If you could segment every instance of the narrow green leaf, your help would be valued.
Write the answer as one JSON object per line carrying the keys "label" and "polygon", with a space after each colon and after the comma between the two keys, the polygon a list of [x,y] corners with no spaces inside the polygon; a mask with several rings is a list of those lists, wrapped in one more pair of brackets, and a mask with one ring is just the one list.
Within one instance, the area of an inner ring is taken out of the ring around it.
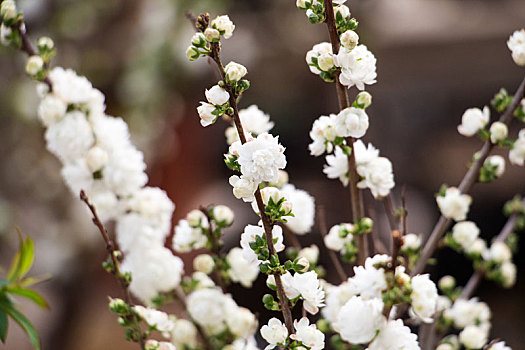
{"label": "narrow green leaf", "polygon": [[0,303],[0,309],[4,311],[8,315],[17,323],[18,323],[28,336],[31,342],[36,350],[40,350],[40,346],[39,337],[34,327],[28,319],[21,313],[12,306],[14,305],[4,304]]}
{"label": "narrow green leaf", "polygon": [[7,279],[10,281],[12,281],[16,279],[16,276],[19,269],[20,259],[20,252],[17,252],[14,257],[11,264],[10,268],[8,272]]}
{"label": "narrow green leaf", "polygon": [[0,339],[4,344],[6,339],[8,327],[8,319],[6,313],[1,310],[0,311]]}
{"label": "narrow green leaf", "polygon": [[[50,274],[46,274],[46,275],[34,277],[27,277],[18,282],[17,285],[21,286],[22,287],[28,287],[51,279],[51,275]],[[0,281],[0,286],[1,284],[1,279]]]}
{"label": "narrow green leaf", "polygon": [[33,290],[23,288],[19,287],[12,287],[7,289],[7,292],[13,294],[26,298],[32,301],[39,306],[43,308],[49,308],[49,306],[45,299],[37,292]]}
{"label": "narrow green leaf", "polygon": [[34,244],[33,240],[28,236],[25,241],[21,252],[20,265],[18,273],[18,279],[22,278],[28,273],[32,266],[34,261]]}

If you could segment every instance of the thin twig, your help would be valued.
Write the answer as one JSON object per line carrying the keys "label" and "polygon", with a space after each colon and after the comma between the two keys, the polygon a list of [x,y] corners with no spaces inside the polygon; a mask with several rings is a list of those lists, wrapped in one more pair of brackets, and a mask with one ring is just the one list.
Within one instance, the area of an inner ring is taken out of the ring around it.
{"label": "thin twig", "polygon": [[[452,220],[448,219],[441,215],[430,236],[424,247],[422,254],[412,272],[412,276],[421,273],[424,269],[428,261],[437,247],[439,241],[446,231]],[[489,139],[483,144],[482,148],[478,153],[478,157],[467,172],[458,187],[459,190],[464,194],[468,193],[473,185],[476,181],[479,175],[479,171],[492,150],[494,146]],[[514,112],[519,105],[524,96],[525,88],[525,77],[516,92],[511,103],[500,117],[499,121],[508,125],[512,118]]]}
{"label": "thin twig", "polygon": [[[341,281],[342,282],[347,280],[348,278],[340,261],[335,251],[327,248],[330,258]],[[323,244],[324,244],[324,237],[328,234],[325,216],[325,212],[324,207],[319,205],[317,209],[318,213],[318,217]]]}
{"label": "thin twig", "polygon": [[[80,190],[80,198],[88,207],[92,214],[92,221],[98,229],[106,245],[106,249],[112,260],[114,269],[112,270],[112,274],[114,275],[123,291],[126,304],[134,306],[129,290],[128,282],[124,279],[119,266],[114,242],[111,240],[105,227],[101,221],[93,204],[89,200],[84,190]],[[145,350],[145,341],[143,333],[135,317],[133,317],[133,327],[135,331],[139,332],[140,336],[139,340],[139,344],[142,350]]]}
{"label": "thin twig", "polygon": [[396,271],[395,270],[397,263],[397,259],[399,255],[400,250],[403,244],[403,239],[402,235],[400,231],[396,229],[391,231],[392,241],[392,260],[391,265],[392,271]]}
{"label": "thin twig", "polygon": [[394,203],[393,196],[390,192],[387,196],[382,198],[382,202],[384,206],[386,215],[387,216],[390,227],[391,230],[395,230],[399,229],[399,220],[396,214],[396,208]]}
{"label": "thin twig", "polygon": [[407,226],[407,217],[408,213],[407,209],[406,198],[407,187],[405,183],[402,187],[401,195],[402,209],[402,214],[401,218],[402,224],[402,236],[404,236],[408,233]]}
{"label": "thin twig", "polygon": [[[265,208],[259,188],[257,188],[254,195],[262,221],[268,248],[270,256],[277,254],[273,243],[272,224],[265,212]],[[288,300],[285,294],[280,274],[274,274],[275,279],[280,308],[282,312],[287,329],[290,334],[294,334],[293,320]],[[229,103],[234,112],[233,115],[235,126],[242,144],[246,143],[246,139],[241,121],[239,115],[235,93],[230,85],[225,83],[224,87],[229,94]],[[220,44],[212,41],[211,46],[211,52],[210,56],[216,63],[224,82],[226,82],[226,77],[225,70],[219,55],[220,49]],[[206,15],[201,15],[200,18]]]}
{"label": "thin twig", "polygon": [[[360,220],[364,214],[364,204],[361,191],[357,186],[359,179],[355,158],[355,152],[352,151],[348,157],[348,168],[349,184],[352,207],[352,217],[354,223]],[[334,55],[339,51],[340,43],[335,22],[335,18],[332,0],[325,0],[325,7],[326,23],[329,34],[332,50]],[[341,84],[339,79],[340,71],[335,72],[335,82],[340,111],[349,107],[347,89]],[[364,264],[364,261],[368,255],[367,246],[364,236],[360,235],[357,238],[359,250],[358,253],[358,264]],[[346,141],[349,147],[353,148],[355,139],[347,136]]]}

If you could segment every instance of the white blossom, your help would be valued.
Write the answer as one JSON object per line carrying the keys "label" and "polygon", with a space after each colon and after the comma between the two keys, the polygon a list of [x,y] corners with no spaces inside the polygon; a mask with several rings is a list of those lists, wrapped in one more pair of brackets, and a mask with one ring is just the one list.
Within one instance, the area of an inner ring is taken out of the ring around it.
{"label": "white blossom", "polygon": [[108,163],[109,157],[108,153],[103,148],[98,146],[94,146],[87,152],[86,159],[86,163],[91,172],[95,172],[100,170]]}
{"label": "white blossom", "polygon": [[173,255],[171,251],[161,246],[154,247],[145,247],[140,250],[135,250],[127,254],[121,265],[122,272],[130,272],[132,276],[132,280],[129,287],[131,292],[143,301],[148,303],[161,292],[169,292],[178,286],[181,280],[181,275],[183,271],[183,261],[178,257]]}
{"label": "white blossom", "polygon": [[243,78],[247,73],[247,68],[242,65],[234,62],[230,62],[225,66],[225,70],[226,78],[230,81],[236,82]]}
{"label": "white blossom", "polygon": [[365,90],[365,84],[370,85],[375,83],[377,75],[376,70],[376,59],[372,52],[370,52],[366,46],[361,44],[355,47],[353,50],[349,51],[344,47],[339,50],[339,52],[334,59],[336,66],[341,67],[340,82],[349,88],[355,85],[360,90]]}
{"label": "white blossom", "polygon": [[[349,8],[345,5],[334,5],[334,14],[337,18],[337,14],[339,14],[343,17],[341,18],[346,18],[350,16],[350,12]],[[336,4],[336,2],[333,3]]]}
{"label": "white blossom", "polygon": [[[256,241],[256,236],[258,236],[265,240],[265,232],[263,227],[251,225],[247,225],[244,229],[244,231],[241,235],[241,239],[240,244],[242,248],[243,252],[243,256],[246,261],[250,263],[260,264],[256,254],[251,248],[249,244]],[[275,241],[276,238],[276,242],[274,243],[274,247],[277,253],[284,250],[283,238],[282,229],[279,225],[274,225],[272,231],[272,236]]]}
{"label": "white blossom", "polygon": [[0,10],[0,14],[3,20],[5,21],[13,19],[17,16],[18,12],[16,6],[16,4],[14,0],[4,0],[1,5]]}
{"label": "white blossom", "polygon": [[517,65],[524,66],[525,64],[525,30],[523,29],[514,32],[509,38],[507,42],[507,47],[511,50],[513,59]]}
{"label": "white blossom", "polygon": [[254,194],[257,188],[258,184],[255,180],[244,176],[239,177],[239,176],[234,175],[229,178],[229,182],[233,187],[233,193],[236,198],[242,199],[246,202],[250,202],[254,200]]}
{"label": "white blossom", "polygon": [[197,337],[198,333],[197,329],[193,323],[185,319],[178,319],[174,322],[174,326],[172,330],[172,343],[178,348],[183,348],[185,345],[193,349],[197,344]]}
{"label": "white blossom", "polygon": [[468,349],[482,349],[487,342],[488,333],[483,328],[473,325],[469,325],[463,330],[459,333],[459,339],[461,343]]}
{"label": "white blossom", "polygon": [[375,255],[374,257],[370,257],[365,260],[365,266],[354,266],[354,276],[348,280],[349,282],[360,296],[365,300],[377,298],[381,298],[381,292],[387,289],[387,285],[385,277],[385,273],[383,268],[376,268],[374,265],[380,262],[387,262],[390,258],[385,255]]}
{"label": "white blossom", "polygon": [[253,263],[248,263],[244,257],[243,249],[237,247],[233,247],[226,256],[226,260],[230,267],[227,271],[232,281],[241,283],[245,288],[250,288],[257,277],[259,273],[259,269],[257,264]]}
{"label": "white blossom", "polygon": [[311,350],[320,350],[324,348],[325,342],[324,344],[325,337],[324,333],[318,330],[314,324],[310,325],[308,318],[304,317],[298,321],[294,319],[294,327],[296,331],[295,334],[290,335],[290,338],[297,340],[301,342]]}
{"label": "white blossom", "polygon": [[212,211],[212,215],[214,219],[216,222],[222,224],[220,225],[228,226],[232,224],[234,219],[234,214],[232,210],[228,207],[224,205],[217,205],[213,207]]}
{"label": "white blossom", "polygon": [[401,248],[401,249],[406,250],[418,250],[421,246],[421,238],[420,236],[413,233],[409,233],[404,236],[403,237],[403,244]]}
{"label": "white blossom", "polygon": [[300,296],[304,301],[303,306],[308,313],[315,314],[319,311],[319,307],[324,306],[325,291],[321,288],[318,278],[317,273],[313,271],[302,273],[295,273],[293,276],[288,272],[282,276],[283,287],[284,287],[286,296],[290,299],[294,299]]}
{"label": "white blossom", "polygon": [[38,108],[38,116],[42,123],[45,127],[49,127],[64,117],[66,113],[67,109],[67,104],[59,98],[51,94],[44,96]]}
{"label": "white blossom", "polygon": [[150,327],[154,327],[157,331],[161,332],[165,337],[169,337],[169,333],[174,329],[174,323],[165,312],[164,312],[151,308],[144,307],[139,305],[134,305],[133,309]]}
{"label": "white blossom", "polygon": [[457,128],[458,132],[463,135],[469,137],[475,135],[479,130],[484,128],[489,121],[490,117],[490,110],[486,105],[482,110],[478,108],[470,108],[465,111],[462,117],[462,122]]}
{"label": "white blossom", "polygon": [[344,231],[351,232],[355,227],[351,224],[347,223],[345,224],[335,225],[330,229],[328,233],[324,238],[324,243],[327,248],[335,251],[344,252],[345,244],[349,244],[352,242],[353,238],[352,234],[348,233],[344,238],[340,236]]}
{"label": "white blossom", "polygon": [[437,196],[436,200],[439,207],[443,216],[452,219],[456,221],[460,221],[465,220],[468,212],[470,204],[472,200],[470,196],[465,194],[462,194],[459,189],[454,187],[450,187],[446,189],[445,196]]}
{"label": "white blossom", "polygon": [[492,261],[498,263],[502,263],[508,261],[512,258],[512,253],[509,247],[504,242],[500,241],[495,241],[487,251],[485,251],[483,258],[488,261]]}
{"label": "white blossom", "polygon": [[215,85],[209,89],[205,90],[205,95],[209,103],[213,105],[222,105],[226,103],[229,99],[229,93],[224,89],[218,85]]}
{"label": "white blossom", "polygon": [[174,250],[182,253],[191,251],[192,249],[196,249],[203,248],[208,240],[200,228],[192,228],[189,224],[187,220],[183,219],[182,218],[174,229],[173,246]]}
{"label": "white blossom", "polygon": [[510,151],[509,152],[509,159],[512,164],[522,166],[525,164],[525,129],[521,129],[523,130],[520,130],[518,138],[514,143]]}
{"label": "white blossom", "polygon": [[449,319],[453,320],[454,326],[458,329],[462,329],[470,325],[483,324],[489,322],[491,315],[490,309],[486,303],[478,301],[478,298],[472,298],[468,300],[462,299],[457,299],[454,303],[451,308],[444,311],[444,316]]}
{"label": "white blossom", "polygon": [[474,240],[474,241],[466,250],[467,253],[481,256],[484,254],[487,249],[486,242],[482,238],[478,238]]}
{"label": "white blossom", "polygon": [[[269,132],[273,127],[274,123],[270,121],[270,116],[262,111],[256,105],[252,105],[247,108],[243,109],[239,111],[239,117],[245,133],[247,135],[252,135],[256,136],[265,133]],[[236,128],[233,126],[227,128],[225,133],[227,138],[227,143],[230,145],[239,140],[239,137]]]}
{"label": "white blossom", "polygon": [[434,283],[430,279],[428,274],[420,275],[414,276],[411,280],[412,291],[411,296],[411,303],[413,312],[425,323],[430,323],[434,320],[432,318],[436,311],[438,296],[437,289]]}
{"label": "white blossom", "polygon": [[186,219],[191,227],[196,228],[203,228],[205,229],[209,227],[209,222],[207,217],[201,210],[195,209],[193,210],[192,210],[186,215]]}
{"label": "white blossom", "polygon": [[368,350],[382,350],[386,349],[399,350],[419,350],[420,348],[417,339],[417,335],[413,334],[408,327],[404,325],[402,320],[398,319],[396,320],[388,321],[380,330],[378,335],[370,345],[369,344]]}
{"label": "white blossom", "polygon": [[347,156],[340,147],[336,147],[333,155],[326,155],[326,161],[327,163],[324,167],[323,171],[329,179],[334,179],[338,178],[344,186],[347,186],[349,181],[348,172],[348,158]]}
{"label": "white blossom", "polygon": [[326,292],[326,301],[325,299],[326,306],[321,309],[322,316],[331,323],[334,330],[339,332],[339,328],[336,327],[336,321],[339,313],[341,309],[351,297],[356,296],[358,293],[353,286],[353,285],[345,281],[338,286],[329,286],[325,288]]}
{"label": "white blossom", "polygon": [[497,121],[491,124],[489,131],[490,131],[490,138],[492,143],[496,144],[501,141],[505,140],[508,135],[508,129],[507,125],[501,122]]}
{"label": "white blossom", "polygon": [[195,290],[206,289],[215,288],[215,284],[211,278],[205,273],[200,271],[195,271],[192,275],[192,281],[196,284],[194,287]]}
{"label": "white blossom", "polygon": [[283,169],[286,165],[286,158],[284,155],[285,148],[278,143],[278,138],[267,133],[263,133],[245,143],[239,147],[239,156],[238,160],[243,176],[253,180],[257,183],[265,181],[272,182],[277,182],[279,175],[279,169]]}
{"label": "white blossom", "polygon": [[387,196],[395,185],[392,164],[388,158],[384,157],[377,157],[371,161],[365,166],[358,166],[358,172],[364,179],[356,185],[360,188],[369,188],[372,194],[376,198],[381,198]]}
{"label": "white blossom", "polygon": [[332,47],[330,43],[326,42],[322,42],[313,46],[311,50],[307,52],[306,57],[306,61],[309,66],[310,71],[315,74],[319,74],[322,72],[314,65],[313,60],[314,58],[318,59],[317,58],[322,55],[328,55],[326,54],[332,55]]}
{"label": "white blossom", "polygon": [[314,224],[315,214],[315,199],[307,192],[300,189],[296,189],[294,185],[288,184],[283,186],[281,190],[286,200],[291,203],[294,216],[292,217],[287,217],[286,227],[296,234],[303,235],[309,232]]}
{"label": "white blossom", "polygon": [[309,146],[309,148],[311,155],[318,156],[326,152],[331,153],[333,149],[333,145],[332,143],[335,139],[336,135],[335,126],[337,115],[333,114],[329,116],[322,116],[315,120],[313,124],[312,128],[309,134],[313,142]]}
{"label": "white blossom", "polygon": [[517,270],[516,265],[509,261],[506,261],[501,264],[500,268],[500,272],[503,278],[503,285],[505,288],[509,288],[513,286],[515,284],[516,280]]}
{"label": "white blossom", "polygon": [[42,70],[44,66],[44,62],[42,58],[38,55],[33,55],[28,58],[25,68],[26,72],[27,73],[32,76],[36,75],[38,73]]}
{"label": "white blossom", "polygon": [[187,310],[192,319],[199,325],[203,327],[208,334],[217,334],[224,330],[227,327],[226,322],[227,315],[229,314],[228,309],[236,309],[237,306],[231,297],[222,293],[219,289],[210,288],[196,290],[187,296]]}
{"label": "white blossom", "polygon": [[219,30],[212,28],[208,28],[210,27],[206,28],[203,34],[205,36],[205,40],[209,42],[219,41],[218,40],[220,39],[220,34]]}
{"label": "white blossom", "polygon": [[361,344],[370,342],[375,336],[377,331],[382,328],[386,321],[382,313],[383,305],[382,300],[377,298],[365,300],[362,297],[352,296],[340,310],[334,325],[338,328],[342,339],[348,342],[356,344]]}
{"label": "white blossom", "polygon": [[208,254],[198,254],[193,260],[193,268],[197,271],[198,271],[202,272],[206,274],[210,274],[213,270],[215,265],[213,258]]}
{"label": "white blossom", "polygon": [[438,285],[441,290],[447,290],[452,289],[456,286],[456,282],[454,277],[449,275],[445,275],[438,281]]}
{"label": "white blossom", "polygon": [[230,19],[228,15],[217,16],[214,20],[211,21],[211,27],[212,27],[220,31],[224,37],[226,39],[230,38],[235,28],[235,26],[231,20]]}
{"label": "white blossom", "polygon": [[495,343],[490,346],[487,350],[512,350],[508,345],[507,347],[504,341],[500,341],[500,342]]}
{"label": "white blossom", "polygon": [[306,247],[301,249],[298,253],[298,257],[301,258],[306,258],[310,264],[316,264],[318,260],[319,256],[319,248],[314,244],[313,243],[310,247]]}
{"label": "white blossom", "polygon": [[261,335],[269,344],[264,350],[269,350],[274,348],[279,344],[284,344],[288,336],[288,332],[286,327],[279,319],[275,318],[271,318],[268,322],[268,324],[263,326],[260,331]]}
{"label": "white blossom", "polygon": [[455,242],[461,245],[464,250],[466,250],[473,245],[474,241],[478,238],[480,231],[476,224],[471,221],[463,221],[455,224],[452,229],[452,236]]}
{"label": "white blossom", "polygon": [[257,327],[257,320],[254,315],[249,309],[242,307],[233,307],[226,310],[227,314],[225,320],[227,325],[232,333],[236,336],[242,338],[247,338],[252,335],[253,335]]}
{"label": "white blossom", "polygon": [[139,151],[130,145],[129,147],[124,147],[112,150],[109,154],[110,159],[104,168],[103,173],[103,179],[107,187],[114,191],[117,195],[124,196],[129,196],[146,184],[148,178],[145,173],[146,165],[144,161],[143,153]]}
{"label": "white blossom", "polygon": [[502,156],[498,155],[494,155],[487,157],[487,158],[484,163],[484,165],[489,165],[494,168],[494,173],[497,178],[501,177],[505,171],[505,160]]}
{"label": "white blossom", "polygon": [[216,107],[212,104],[204,102],[199,102],[202,104],[201,105],[197,107],[197,111],[201,120],[200,121],[201,125],[204,127],[208,126],[214,123],[218,116],[212,113],[216,110]]}
{"label": "white blossom", "polygon": [[350,137],[359,138],[364,136],[369,126],[369,119],[364,109],[352,107],[349,107],[344,109],[339,113],[335,119],[335,127],[336,135],[342,137]]}
{"label": "white blossom", "polygon": [[[358,35],[355,31],[351,30],[348,30],[341,34],[340,38],[341,44],[345,49],[350,50],[354,49],[357,45],[359,40],[359,36]],[[346,7],[345,5],[346,9],[349,9]],[[345,17],[347,16],[342,16]]]}
{"label": "white blossom", "polygon": [[172,344],[167,342],[160,342],[156,340],[150,339],[148,339],[145,344],[145,350],[176,350],[176,346]]}

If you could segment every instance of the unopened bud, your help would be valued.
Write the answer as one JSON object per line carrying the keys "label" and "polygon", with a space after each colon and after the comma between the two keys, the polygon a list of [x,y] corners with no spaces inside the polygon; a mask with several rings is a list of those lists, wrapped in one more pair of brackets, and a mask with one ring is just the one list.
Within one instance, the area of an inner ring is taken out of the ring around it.
{"label": "unopened bud", "polygon": [[34,76],[40,72],[43,68],[44,66],[44,62],[43,60],[40,56],[36,55],[32,55],[34,56],[30,56],[27,62],[25,67],[26,71],[29,75]]}
{"label": "unopened bud", "polygon": [[206,254],[201,254],[197,256],[196,256],[193,261],[193,266],[196,271],[198,271],[202,272],[206,274],[210,274],[212,272],[215,265],[213,258],[210,255]]}

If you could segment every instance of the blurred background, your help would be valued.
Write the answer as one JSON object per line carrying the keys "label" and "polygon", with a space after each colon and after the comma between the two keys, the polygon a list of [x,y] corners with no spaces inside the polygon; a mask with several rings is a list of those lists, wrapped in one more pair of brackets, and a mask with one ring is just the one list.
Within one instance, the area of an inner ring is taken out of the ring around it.
{"label": "blurred background", "polygon": [[[251,87],[242,99],[241,108],[256,104],[277,123],[271,133],[279,135],[286,152],[291,183],[311,193],[326,210],[328,226],[351,220],[349,196],[338,180],[327,180],[322,172],[324,159],[309,156],[309,131],[315,118],[338,111],[334,87],[310,73],[303,57],[314,44],[328,40],[325,26],[308,24],[305,14],[295,7],[295,1],[233,0],[19,0],[32,39],[48,34],[55,42],[59,53],[52,64],[76,69],[105,94],[109,114],[122,117],[129,123],[134,143],[146,154],[150,184],[165,189],[176,204],[174,223],[200,204],[227,204],[236,212],[236,224],[227,231],[227,246],[236,246],[243,227],[258,220],[249,207],[232,196],[222,155],[227,149],[224,137],[225,123],[203,129],[195,109],[207,88],[216,83],[216,72],[204,58],[190,64],[184,54],[194,30],[184,13],[228,14],[237,26],[233,37],[223,43],[223,62],[234,60],[248,67]],[[465,108],[485,106],[501,86],[513,93],[525,74],[512,60],[505,43],[510,33],[525,26],[525,2],[521,0],[353,0],[346,3],[360,23],[358,31],[362,40],[377,57],[378,83],[369,88],[375,100],[368,111],[372,123],[364,141],[371,142],[393,161],[396,183],[395,196],[399,202],[401,185],[407,185],[408,231],[427,235],[439,216],[434,196],[441,184],[458,185],[481,141],[460,136],[455,129]],[[43,130],[36,117],[37,99],[33,82],[25,76],[23,54],[1,47],[0,58],[0,263],[5,267],[18,247],[15,226],[36,240],[36,265],[31,274],[50,273],[54,278],[36,288],[50,301],[51,311],[22,304],[42,337],[43,349],[136,349],[136,345],[127,343],[114,315],[107,310],[107,296],[121,295],[114,279],[100,268],[105,256],[104,245],[80,202],[68,192],[59,175],[59,162],[44,149]],[[515,350],[525,344],[525,253],[514,258],[519,270],[516,287],[508,291],[484,281],[477,294],[492,307],[493,336],[504,338]],[[504,177],[489,185],[476,185],[471,193],[474,199],[469,218],[477,222],[485,239],[495,236],[506,221],[501,211],[503,204],[517,193],[525,194],[525,169],[509,165]],[[435,280],[445,274],[453,274],[464,285],[472,271],[469,261],[447,249],[438,254],[439,266],[431,271]],[[238,285],[229,288],[242,304],[262,313],[263,280],[247,294]],[[5,349],[31,349],[28,341],[17,326],[11,326]],[[366,200],[378,217],[380,230],[387,230],[379,207],[367,193]],[[310,235],[300,238],[304,246],[321,241],[317,223]],[[520,126],[514,121],[510,135],[515,137]],[[335,272],[328,269],[327,280],[336,282]],[[330,265],[325,254],[320,264]],[[191,274],[191,263],[186,262],[186,272]]]}

